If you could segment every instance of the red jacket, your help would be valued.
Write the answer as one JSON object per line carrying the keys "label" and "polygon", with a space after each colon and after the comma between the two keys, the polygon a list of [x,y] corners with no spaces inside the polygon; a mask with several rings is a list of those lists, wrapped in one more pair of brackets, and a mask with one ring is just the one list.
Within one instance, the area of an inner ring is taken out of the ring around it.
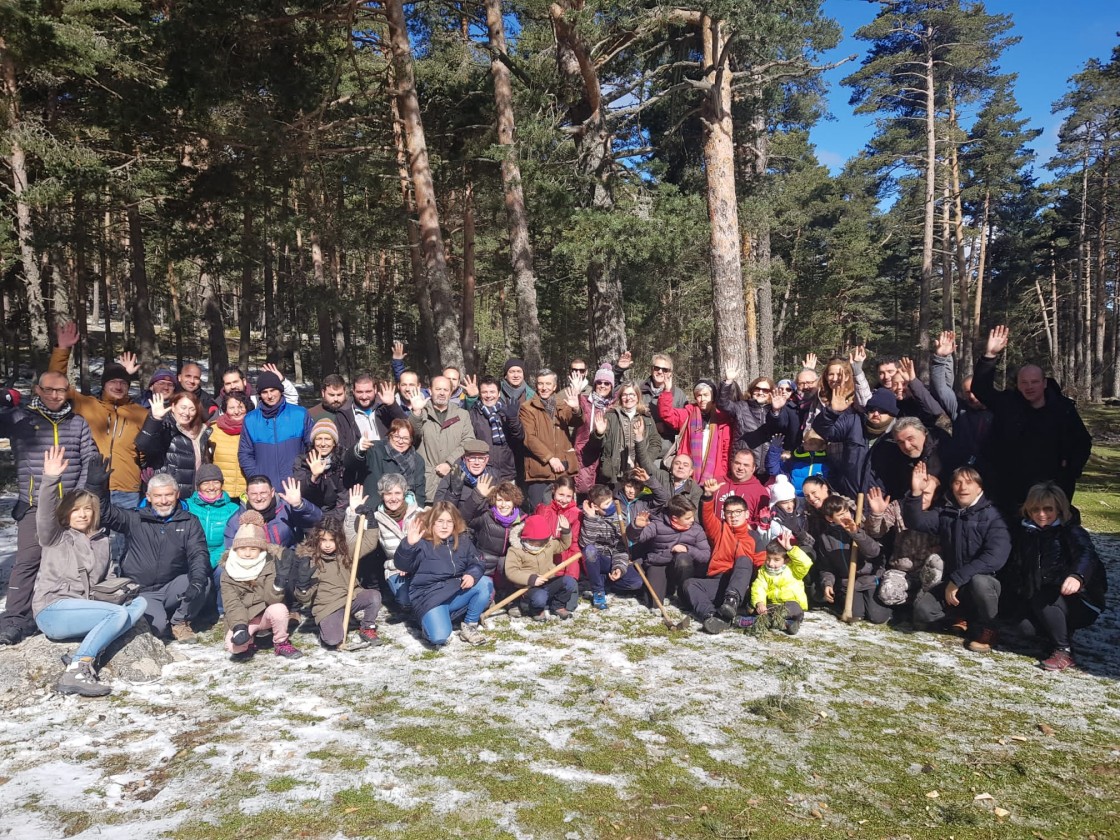
{"label": "red jacket", "polygon": [[766,557],[765,544],[759,545],[763,538],[748,525],[733,528],[716,514],[714,500],[702,498],[700,504],[702,525],[712,548],[711,557],[708,568],[708,577],[716,577],[731,569],[738,557],[745,556],[749,557],[755,567],[761,567],[765,562]]}
{"label": "red jacket", "polygon": [[[554,557],[554,563],[558,564],[568,559],[572,556],[581,553],[578,543],[581,521],[579,505],[573,502],[564,508],[560,508],[554,500],[548,505],[540,504],[533,513],[547,516],[555,531],[557,517],[562,516],[570,523],[572,541],[569,547]],[[579,580],[582,562],[574,562],[559,573]]]}
{"label": "red jacket", "polygon": [[[728,471],[734,420],[726,413],[716,408],[710,420],[704,419],[695,403],[679,408],[673,407],[673,394],[664,390],[658,400],[657,410],[662,421],[678,432],[683,428],[684,432],[678,436],[679,443],[677,453],[689,456],[693,463],[693,479],[701,485],[706,478],[723,478]],[[703,450],[703,433],[707,425],[713,426],[706,456]]]}

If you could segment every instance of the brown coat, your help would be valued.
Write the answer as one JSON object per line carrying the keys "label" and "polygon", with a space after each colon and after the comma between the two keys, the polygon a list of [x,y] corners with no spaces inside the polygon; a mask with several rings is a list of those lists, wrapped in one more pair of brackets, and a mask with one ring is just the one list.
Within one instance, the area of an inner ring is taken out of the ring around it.
{"label": "brown coat", "polygon": [[222,573],[221,582],[222,599],[225,612],[224,618],[227,626],[230,630],[241,624],[246,624],[263,613],[267,607],[285,600],[285,591],[276,589],[274,585],[277,572],[277,561],[283,551],[282,547],[270,544],[267,549],[268,556],[260,573],[255,579],[246,581],[236,581],[230,575]]}
{"label": "brown coat", "polygon": [[556,557],[571,546],[571,529],[567,528],[560,531],[560,535],[551,539],[540,552],[533,554],[520,545],[510,547],[505,561],[505,576],[512,583],[518,586],[529,586],[530,579],[535,576],[543,576],[554,569]]}
{"label": "brown coat", "polygon": [[554,457],[564,462],[567,475],[574,476],[579,470],[579,459],[573,444],[573,437],[581,416],[580,410],[569,407],[558,390],[556,394],[556,416],[550,418],[538,394],[521,405],[518,415],[523,427],[525,452],[524,465],[525,482],[551,481],[557,477],[549,465],[549,460]]}

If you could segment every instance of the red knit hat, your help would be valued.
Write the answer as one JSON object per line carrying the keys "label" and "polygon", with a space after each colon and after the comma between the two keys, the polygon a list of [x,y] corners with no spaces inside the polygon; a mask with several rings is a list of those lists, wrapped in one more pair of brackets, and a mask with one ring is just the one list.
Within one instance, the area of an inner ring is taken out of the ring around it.
{"label": "red knit hat", "polygon": [[545,516],[537,514],[532,514],[525,521],[521,536],[522,540],[539,540],[543,541],[552,538],[553,534],[553,527]]}

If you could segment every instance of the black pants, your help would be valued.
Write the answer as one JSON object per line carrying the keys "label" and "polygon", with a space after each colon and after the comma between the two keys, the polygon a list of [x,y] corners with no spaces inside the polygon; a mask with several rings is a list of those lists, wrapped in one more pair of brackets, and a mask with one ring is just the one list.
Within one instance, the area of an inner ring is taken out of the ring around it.
{"label": "black pants", "polygon": [[[970,581],[958,590],[958,598],[966,612],[971,629],[993,628],[998,611],[1001,586],[997,579],[990,575],[975,575]],[[947,613],[944,595],[947,582],[943,582],[927,592],[919,593],[914,602],[913,609],[914,621],[921,624],[941,622],[947,617]]]}
{"label": "black pants", "polygon": [[643,562],[643,568],[657,597],[664,602],[668,594],[679,598],[685,595],[686,583],[695,577],[703,576],[702,571],[698,571],[698,564],[688,552],[674,554],[673,558],[669,564],[650,565]]}
{"label": "black pants", "polygon": [[188,600],[186,596],[190,586],[189,576],[183,573],[162,586],[141,592],[148,605],[145,614],[155,635],[163,635],[170,621],[176,624],[189,621],[195,617],[207,602],[207,593],[206,589],[196,599]]}
{"label": "black pants", "polygon": [[748,557],[738,557],[732,569],[717,577],[693,578],[686,582],[685,591],[697,615],[703,617],[707,617],[715,612],[717,603],[721,603],[729,592],[734,592],[741,600],[747,596],[754,571],[754,566]]}
{"label": "black pants", "polygon": [[[862,619],[874,624],[881,624],[886,622],[893,616],[893,610],[876,599],[876,589],[858,590],[854,593],[852,607],[852,619]],[[842,615],[842,609],[846,594],[837,589],[833,607],[838,615]]]}
{"label": "black pants", "polygon": [[32,613],[32,603],[35,583],[41,560],[41,548],[37,539],[36,516],[36,509],[30,509],[17,524],[17,549],[12,567],[7,589],[5,612],[0,617],[0,627],[6,630],[10,628],[17,628],[26,636],[38,632]]}
{"label": "black pants", "polygon": [[1073,631],[1091,625],[1099,615],[1098,611],[1087,605],[1080,595],[1062,596],[1058,586],[1045,586],[1028,600],[1033,622],[1043,630],[1057,648],[1068,648],[1070,644],[1070,637]]}

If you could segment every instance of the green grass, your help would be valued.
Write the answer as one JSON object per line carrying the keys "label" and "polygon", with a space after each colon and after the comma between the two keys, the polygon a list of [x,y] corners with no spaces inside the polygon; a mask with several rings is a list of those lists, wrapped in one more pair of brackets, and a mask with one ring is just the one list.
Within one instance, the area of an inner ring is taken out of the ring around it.
{"label": "green grass", "polygon": [[1100,406],[1079,406],[1083,419],[1094,437],[1092,454],[1077,488],[1075,503],[1082,515],[1083,524],[1092,531],[1105,534],[1120,534],[1120,495],[1118,485],[1120,474],[1120,409]]}

